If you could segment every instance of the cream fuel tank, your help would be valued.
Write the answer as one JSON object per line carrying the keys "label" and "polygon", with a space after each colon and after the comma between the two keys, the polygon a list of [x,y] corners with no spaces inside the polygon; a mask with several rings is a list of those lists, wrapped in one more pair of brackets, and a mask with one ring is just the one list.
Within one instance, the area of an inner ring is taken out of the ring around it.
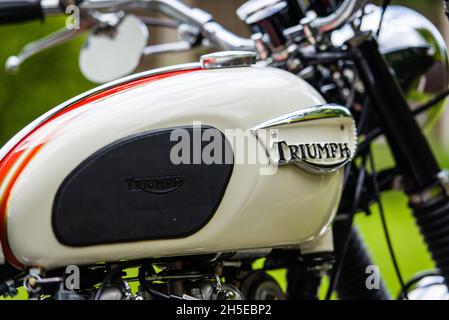
{"label": "cream fuel tank", "polygon": [[49,269],[72,264],[82,265],[100,262],[155,257],[194,255],[255,249],[293,247],[305,250],[332,250],[329,230],[342,193],[343,167],[353,156],[356,150],[356,134],[353,119],[346,108],[326,103],[320,95],[303,80],[285,71],[251,65],[251,55],[227,52],[203,57],[202,63],[185,65],[143,73],[97,88],[50,111],[22,130],[1,149],[0,178],[2,251],[6,260],[18,267],[38,266]]}

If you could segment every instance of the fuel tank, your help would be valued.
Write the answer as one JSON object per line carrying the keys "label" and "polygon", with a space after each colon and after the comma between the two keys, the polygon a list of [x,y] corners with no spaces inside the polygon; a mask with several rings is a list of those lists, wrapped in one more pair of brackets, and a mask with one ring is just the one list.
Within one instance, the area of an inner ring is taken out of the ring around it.
{"label": "fuel tank", "polygon": [[49,269],[70,264],[84,265],[100,262],[153,257],[178,256],[278,247],[299,247],[320,238],[329,228],[336,211],[342,191],[342,169],[355,152],[355,131],[352,117],[345,108],[327,104],[319,94],[304,81],[282,70],[254,66],[228,67],[207,65],[203,62],[146,72],[102,86],[75,98],[43,115],[20,132],[0,150],[0,204],[2,247],[6,260],[17,267],[38,266]]}

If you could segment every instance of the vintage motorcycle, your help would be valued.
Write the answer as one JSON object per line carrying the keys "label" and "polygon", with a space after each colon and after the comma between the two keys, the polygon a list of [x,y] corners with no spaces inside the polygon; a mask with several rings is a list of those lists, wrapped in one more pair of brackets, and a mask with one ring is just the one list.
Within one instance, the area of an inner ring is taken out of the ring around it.
{"label": "vintage motorcycle", "polygon": [[[379,7],[362,0],[323,1],[271,0],[251,0],[241,6],[236,14],[251,28],[251,39],[236,36],[214,20],[209,13],[176,0],[21,0],[0,2],[0,23],[10,23],[42,18],[46,15],[77,12],[80,25],[65,29],[29,45],[5,63],[8,70],[17,69],[21,63],[35,53],[90,31],[80,55],[80,69],[91,82],[106,83],[47,112],[17,134],[0,149],[0,294],[13,296],[24,285],[31,299],[126,299],[231,300],[316,299],[323,276],[331,276],[327,300],[335,290],[340,299],[391,299],[383,284],[373,289],[366,286],[367,268],[373,264],[353,224],[354,215],[378,203],[391,249],[380,198],[381,193],[394,188],[403,190],[438,269],[421,274],[406,283],[397,272],[402,285],[401,299],[448,298],[449,272],[449,175],[439,167],[422,132],[448,96],[449,72],[446,46],[438,30],[422,14],[386,1]],[[191,50],[197,48],[226,50],[203,55],[199,62],[133,74],[144,55]],[[394,167],[377,171],[371,145],[380,136],[384,136],[396,161]],[[148,46],[148,25],[177,29],[179,42]],[[287,269],[286,293],[266,271]],[[424,104],[414,103],[411,98],[420,92],[430,99]],[[253,262],[264,257],[263,269],[254,270]],[[68,270],[79,270],[79,281],[70,281],[72,274]],[[136,277],[128,273],[130,269],[138,270]]]}

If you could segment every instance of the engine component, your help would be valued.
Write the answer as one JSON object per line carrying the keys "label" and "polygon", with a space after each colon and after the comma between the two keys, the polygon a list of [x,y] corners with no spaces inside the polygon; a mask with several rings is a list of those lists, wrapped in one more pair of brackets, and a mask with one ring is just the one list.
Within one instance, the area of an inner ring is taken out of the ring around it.
{"label": "engine component", "polygon": [[17,290],[15,281],[12,279],[6,279],[8,280],[1,281],[0,284],[0,296],[12,297],[18,294],[18,290]]}
{"label": "engine component", "polygon": [[[218,278],[216,282],[208,281],[202,281],[198,288],[200,289],[202,299],[207,300],[244,300],[244,296],[242,294],[237,288],[232,285],[228,284],[222,284]],[[194,292],[199,292],[192,288],[192,297],[199,296]]]}
{"label": "engine component", "polygon": [[116,286],[109,286],[105,288],[104,289],[100,297],[100,300],[120,300],[124,299],[125,296],[122,289]]}
{"label": "engine component", "polygon": [[[62,287],[55,293],[54,298],[56,300],[87,300],[87,298],[83,296],[78,294],[73,290],[66,290]],[[110,299],[113,300],[119,300],[117,299]],[[107,299],[102,299],[105,300]]]}
{"label": "engine component", "polygon": [[276,280],[265,272],[260,270],[249,273],[243,281],[241,291],[246,300],[285,300],[285,295]]}

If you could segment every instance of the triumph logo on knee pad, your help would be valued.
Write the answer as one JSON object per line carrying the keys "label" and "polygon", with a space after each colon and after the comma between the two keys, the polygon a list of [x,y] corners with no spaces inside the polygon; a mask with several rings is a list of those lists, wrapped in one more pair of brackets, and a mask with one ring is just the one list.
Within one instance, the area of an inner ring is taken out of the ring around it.
{"label": "triumph logo on knee pad", "polygon": [[153,194],[164,194],[172,192],[178,189],[182,186],[184,182],[184,178],[180,176],[163,176],[159,177],[141,177],[143,178],[130,177],[126,178],[126,183],[129,191],[142,191]]}

